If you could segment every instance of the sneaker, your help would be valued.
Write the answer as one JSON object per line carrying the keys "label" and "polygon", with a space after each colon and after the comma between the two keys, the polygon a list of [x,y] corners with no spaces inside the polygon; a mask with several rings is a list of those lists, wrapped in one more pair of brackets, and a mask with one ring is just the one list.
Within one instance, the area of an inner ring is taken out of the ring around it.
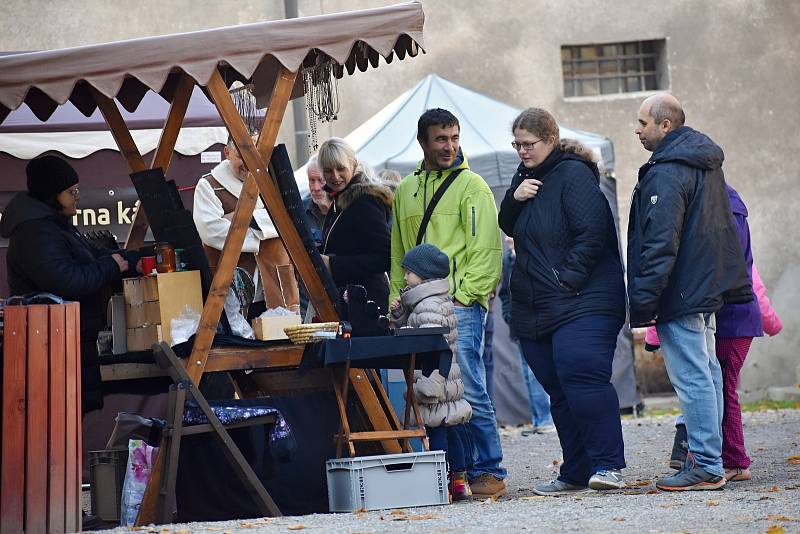
{"label": "sneaker", "polygon": [[586,493],[592,491],[586,486],[575,485],[556,479],[547,484],[538,485],[533,488],[533,492],[542,496],[555,496],[579,494]]}
{"label": "sneaker", "polygon": [[556,432],[556,428],[554,424],[546,424],[544,425],[535,426],[534,428],[534,432],[538,434],[543,434]]}
{"label": "sneaker", "polygon": [[656,488],[665,491],[686,491],[715,490],[722,489],[726,483],[725,477],[711,474],[701,467],[694,467],[685,469],[670,477],[666,477],[661,479],[656,482]]}
{"label": "sneaker", "polygon": [[676,425],[676,431],[669,465],[672,469],[680,471],[683,467],[687,457],[688,451],[688,437],[686,427],[683,423]]}
{"label": "sneaker", "polygon": [[488,473],[483,473],[469,482],[470,487],[473,495],[479,497],[495,497],[503,495],[507,493],[506,485],[504,481],[499,479]]}
{"label": "sneaker", "polygon": [[742,481],[751,480],[752,476],[748,468],[726,468],[725,471],[725,479],[730,482]]}
{"label": "sneaker", "polygon": [[449,481],[449,490],[452,501],[460,501],[471,500],[472,494],[466,471],[461,472],[452,472],[448,473]]}
{"label": "sneaker", "polygon": [[625,487],[625,484],[623,476],[620,470],[598,470],[590,479],[588,483],[589,488],[596,490],[620,489]]}

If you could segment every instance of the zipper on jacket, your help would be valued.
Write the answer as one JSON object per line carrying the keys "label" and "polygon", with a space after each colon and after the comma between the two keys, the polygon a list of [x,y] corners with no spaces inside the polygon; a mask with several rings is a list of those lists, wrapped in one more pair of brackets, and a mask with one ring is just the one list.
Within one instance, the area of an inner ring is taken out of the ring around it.
{"label": "zipper on jacket", "polygon": [[476,237],[476,211],[474,206],[471,207],[472,217],[472,237]]}
{"label": "zipper on jacket", "polygon": [[455,257],[453,257],[452,277],[453,283],[453,295],[458,289],[456,276],[457,270],[457,266]]}

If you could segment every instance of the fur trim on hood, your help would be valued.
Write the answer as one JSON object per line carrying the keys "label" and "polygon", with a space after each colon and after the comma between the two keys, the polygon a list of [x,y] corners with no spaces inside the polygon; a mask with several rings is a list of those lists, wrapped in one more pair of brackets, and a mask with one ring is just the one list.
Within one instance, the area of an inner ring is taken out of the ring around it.
{"label": "fur trim on hood", "polygon": [[351,181],[347,188],[338,193],[334,198],[338,209],[344,211],[357,200],[365,195],[371,195],[377,199],[391,210],[392,206],[393,194],[392,190],[388,187],[379,183],[373,182],[368,179],[362,174],[357,174]]}

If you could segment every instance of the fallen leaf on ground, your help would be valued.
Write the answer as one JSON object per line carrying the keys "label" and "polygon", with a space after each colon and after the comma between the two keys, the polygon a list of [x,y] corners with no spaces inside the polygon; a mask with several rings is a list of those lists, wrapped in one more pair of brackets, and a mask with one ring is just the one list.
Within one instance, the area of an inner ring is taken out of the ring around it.
{"label": "fallen leaf on ground", "polygon": [[419,515],[413,515],[399,516],[392,519],[395,521],[406,521],[425,520],[438,519],[439,517],[433,514],[423,514]]}
{"label": "fallen leaf on ground", "polygon": [[770,487],[759,488],[755,490],[756,492],[763,493],[771,493],[780,491],[780,488],[776,485],[774,485]]}
{"label": "fallen leaf on ground", "polygon": [[399,509],[395,509],[390,512],[390,515],[407,515],[407,513],[405,510]]}
{"label": "fallen leaf on ground", "polygon": [[651,485],[653,483],[652,480],[636,480],[638,481],[628,482],[626,483],[626,487],[632,488],[637,487],[643,487]]}
{"label": "fallen leaf on ground", "polygon": [[707,500],[706,503],[709,506],[718,506],[719,504],[719,502],[714,500]]}
{"label": "fallen leaf on ground", "polygon": [[785,534],[786,532],[785,530],[782,526],[778,525],[772,525],[767,529],[766,534]]}
{"label": "fallen leaf on ground", "polygon": [[796,518],[789,517],[782,515],[772,514],[767,517],[767,519],[771,521],[790,522],[800,522],[800,519]]}
{"label": "fallen leaf on ground", "polygon": [[788,463],[794,465],[800,465],[800,455],[795,455],[787,458]]}
{"label": "fallen leaf on ground", "polygon": [[626,520],[624,517],[616,517],[612,519],[615,521],[622,522]]}
{"label": "fallen leaf on ground", "polygon": [[307,527],[303,525],[293,525],[286,528],[293,531],[302,530],[306,529]]}
{"label": "fallen leaf on ground", "polygon": [[534,496],[529,496],[521,497],[520,500],[534,500],[547,499],[547,497],[538,495],[532,495]]}

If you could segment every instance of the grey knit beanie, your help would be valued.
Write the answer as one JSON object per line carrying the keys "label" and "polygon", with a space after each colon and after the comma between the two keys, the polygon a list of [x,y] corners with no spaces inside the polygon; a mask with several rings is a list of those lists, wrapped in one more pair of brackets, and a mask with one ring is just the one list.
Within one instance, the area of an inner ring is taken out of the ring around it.
{"label": "grey knit beanie", "polygon": [[424,243],[413,248],[406,253],[402,262],[402,266],[409,271],[413,272],[419,276],[424,280],[447,278],[450,272],[448,256],[438,248],[432,244]]}

